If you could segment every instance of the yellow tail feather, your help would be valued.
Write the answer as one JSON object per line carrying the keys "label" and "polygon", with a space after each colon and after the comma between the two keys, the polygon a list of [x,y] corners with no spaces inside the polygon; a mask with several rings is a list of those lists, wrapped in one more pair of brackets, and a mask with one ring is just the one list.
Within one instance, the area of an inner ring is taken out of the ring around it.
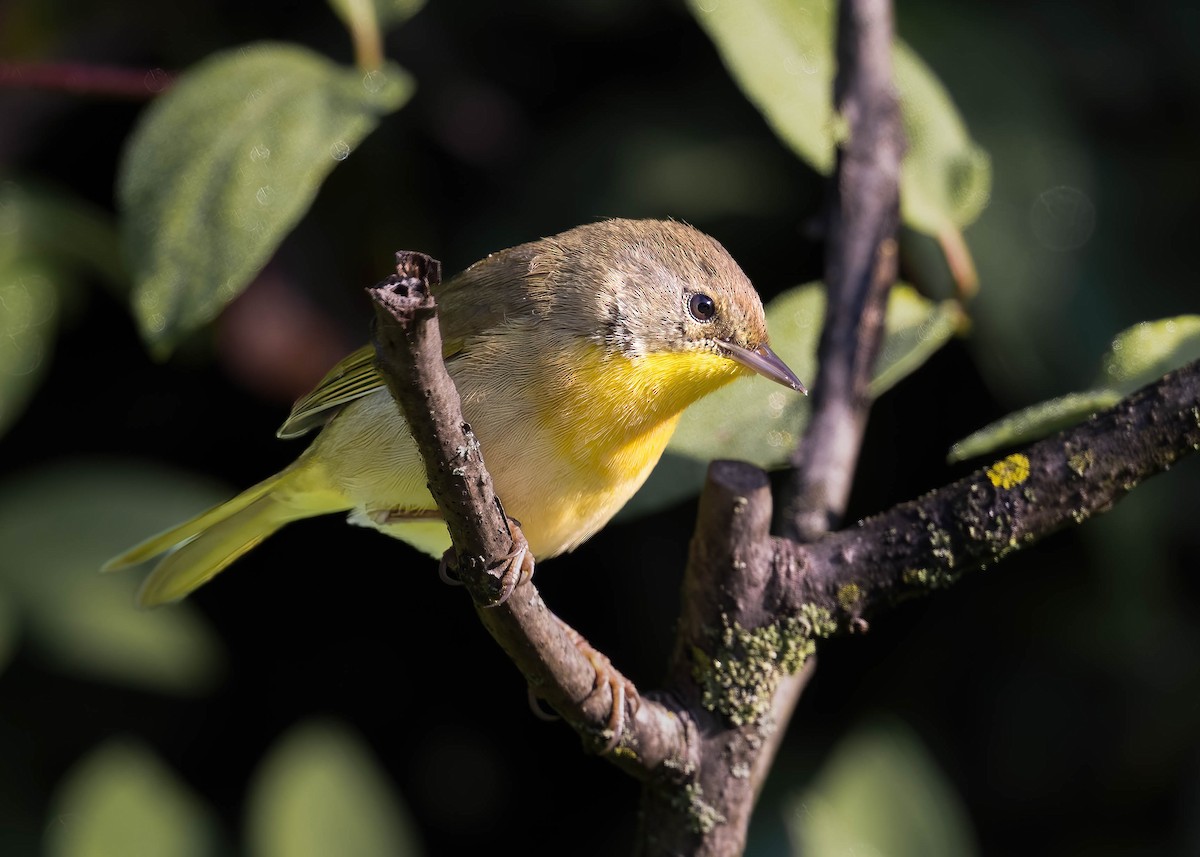
{"label": "yellow tail feather", "polygon": [[105,564],[102,571],[112,571],[136,564],[168,551],[142,585],[138,597],[140,606],[152,606],[180,599],[209,580],[238,558],[288,522],[345,508],[343,503],[330,502],[331,498],[295,496],[289,484],[298,471],[290,468],[246,490],[234,498],[143,542]]}

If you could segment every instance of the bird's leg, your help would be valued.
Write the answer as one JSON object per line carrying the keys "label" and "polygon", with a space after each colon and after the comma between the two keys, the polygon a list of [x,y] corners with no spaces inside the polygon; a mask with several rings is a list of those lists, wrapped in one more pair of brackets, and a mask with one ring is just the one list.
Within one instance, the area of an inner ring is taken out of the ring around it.
{"label": "bird's leg", "polygon": [[634,714],[640,705],[640,698],[635,685],[616,669],[608,658],[596,649],[577,631],[556,616],[572,643],[588,659],[596,673],[592,691],[593,694],[606,684],[611,692],[611,708],[606,731],[610,734],[603,750],[605,754],[616,748],[624,732],[626,720],[626,703]]}

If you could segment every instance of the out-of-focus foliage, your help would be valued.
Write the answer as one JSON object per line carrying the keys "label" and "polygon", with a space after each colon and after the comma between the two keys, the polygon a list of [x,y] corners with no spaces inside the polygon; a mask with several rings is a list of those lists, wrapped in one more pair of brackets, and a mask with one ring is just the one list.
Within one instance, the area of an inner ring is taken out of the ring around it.
{"label": "out-of-focus foliage", "polygon": [[138,744],[116,738],[92,752],[69,771],[56,796],[46,834],[46,857],[213,857],[217,854],[213,819],[201,802],[152,752]]}
{"label": "out-of-focus foliage", "polygon": [[[699,492],[708,461],[718,458],[742,459],[768,469],[782,466],[807,425],[811,400],[757,375],[732,384],[696,403],[685,412],[664,456],[643,487],[620,514],[623,520],[646,514]],[[871,386],[872,396],[880,395],[917,369],[955,334],[962,312],[956,300],[930,301],[905,284],[897,284],[890,293],[885,320],[885,336]],[[766,308],[772,347],[804,382],[811,384],[817,372],[816,352],[825,306],[823,285],[816,283],[793,288],[774,299]]]}
{"label": "out-of-focus foliage", "polygon": [[[835,146],[846,133],[843,120],[835,114],[831,96],[836,66],[834,32],[837,4],[831,0],[748,0],[739,3],[716,0],[689,0],[689,7],[717,45],[730,71],[783,140],[818,170],[826,174],[833,170]],[[989,196],[991,182],[989,157],[970,137],[949,95],[925,63],[905,44],[897,40],[894,57],[895,78],[908,146],[902,165],[901,188],[902,217],[909,226],[934,236],[954,235],[977,218]]]}
{"label": "out-of-focus foliage", "polygon": [[311,51],[290,45],[261,43],[219,53],[185,74],[172,89],[151,106],[128,142],[119,177],[122,234],[135,281],[133,303],[144,337],[164,355],[184,334],[212,318],[245,288],[312,203],[323,180],[387,114],[401,107],[414,89],[409,75],[393,64],[369,73],[339,67]]}
{"label": "out-of-focus foliage", "polygon": [[422,853],[406,811],[367,747],[343,727],[326,721],[300,725],[283,737],[262,764],[251,787],[248,810],[248,853],[254,857],[326,857],[333,854],[351,854],[363,857],[417,857]]}
{"label": "out-of-focus foliage", "polygon": [[100,575],[98,570],[105,560],[142,538],[210,505],[222,495],[197,477],[172,474],[130,462],[65,461],[0,483],[0,596],[6,603],[10,628],[15,624],[45,658],[65,669],[102,679],[174,693],[198,693],[210,688],[221,671],[223,648],[205,620],[189,604],[160,611],[138,611],[134,606],[138,580],[134,574]]}
{"label": "out-of-focus foliage", "polygon": [[[604,766],[579,763],[574,737],[527,715],[523,687],[459,597],[436,582],[433,565],[380,536],[320,520],[287,528],[184,607],[148,615],[187,627],[201,610],[236,657],[212,695],[158,693],[170,666],[152,636],[120,649],[142,672],[59,669],[115,647],[58,627],[90,624],[91,600],[54,567],[78,531],[112,529],[78,574],[126,612],[138,573],[99,576],[93,569],[115,551],[219,497],[172,503],[146,481],[153,513],[127,494],[86,487],[76,453],[133,456],[247,485],[287,463],[297,449],[272,440],[293,388],[328,365],[306,366],[319,338],[287,308],[302,306],[332,342],[362,342],[370,314],[360,288],[382,276],[396,248],[427,250],[456,270],[493,250],[604,216],[676,216],[720,238],[766,296],[820,277],[822,175],[794,156],[773,113],[750,104],[722,64],[709,15],[666,2],[433,2],[387,36],[386,51],[422,82],[404,110],[381,119],[255,266],[270,265],[203,337],[190,336],[165,364],[149,361],[125,312],[129,287],[108,229],[115,166],[137,123],[139,105],[22,88],[12,62],[74,62],[133,67],[160,81],[156,68],[194,70],[227,47],[270,39],[302,44],[346,72],[357,47],[328,6],[271,0],[235,7],[192,0],[11,0],[0,28],[0,172],[0,199],[40,197],[44,177],[99,212],[98,230],[77,230],[71,205],[12,233],[12,205],[0,207],[0,361],[41,350],[32,372],[0,379],[4,545],[40,542],[34,558],[0,572],[0,854],[39,855],[52,792],[74,763],[116,734],[133,734],[160,752],[231,830],[251,829],[242,809],[255,762],[297,718],[314,711],[342,716],[369,741],[388,777],[412,800],[413,818],[432,854],[492,850],[530,809],[574,832],[570,852],[593,857],[628,851],[637,791]],[[906,181],[941,208],[986,175],[971,153],[988,152],[991,196],[967,234],[983,290],[969,302],[970,333],[926,360],[919,322],[891,341],[923,368],[876,402],[849,514],[866,515],[953,478],[943,459],[947,443],[1011,410],[1068,391],[1113,386],[1091,376],[1115,329],[1195,310],[1190,248],[1200,135],[1187,110],[1200,99],[1196,16],[1183,0],[1114,8],[1081,1],[955,4],[912,0],[896,4],[897,27],[930,91],[906,101],[927,104],[922,178],[906,163]],[[984,854],[1198,854],[1195,708],[1200,704],[1194,461],[1138,488],[1109,515],[1010,558],[998,569],[871,623],[871,633],[828,641],[754,821],[749,857],[786,854],[782,817],[863,711],[899,712],[936,752],[969,808]],[[574,553],[538,567],[543,594],[636,681],[654,683],[668,649],[691,507],[684,504],[604,531]],[[947,238],[904,229],[899,244],[902,276],[934,301],[951,293]],[[688,484],[699,486],[705,460],[669,454],[653,478]],[[52,495],[9,491],[60,459],[63,476]],[[539,824],[520,845],[529,854],[563,854],[564,838]],[[833,140],[845,129],[814,89],[815,141]],[[270,374],[266,353],[288,355],[288,383],[251,385],[247,365]],[[764,30],[761,57],[809,43],[795,30]],[[703,0],[703,8],[763,14],[802,7]],[[12,287],[12,271],[51,285],[52,304]],[[804,56],[793,54],[780,94],[810,82]],[[905,782],[854,823],[877,829]],[[399,21],[413,4],[376,2],[379,29]],[[220,283],[207,287],[210,311],[221,310]],[[34,623],[29,585],[48,612]],[[416,605],[431,622],[404,621]],[[50,828],[66,822],[54,800]],[[595,824],[597,805],[619,807]],[[351,23],[366,5],[347,0]]]}
{"label": "out-of-focus foliage", "polygon": [[0,182],[0,434],[20,415],[49,365],[62,304],[79,297],[78,279],[85,276],[96,276],[114,287],[124,283],[110,219],[91,205],[64,192],[52,190],[40,185],[9,180]]}
{"label": "out-of-focus foliage", "polygon": [[857,855],[861,857],[971,857],[979,852],[966,810],[951,784],[911,730],[895,721],[861,728],[849,734],[836,746],[809,788],[791,799],[787,819],[797,857],[822,857],[826,855]]}
{"label": "out-of-focus foliage", "polygon": [[953,445],[949,453],[950,461],[959,461],[989,452],[1003,446],[1028,442],[1080,421],[1103,409],[1111,406],[1128,394],[1160,377],[1167,372],[1200,358],[1200,316],[1193,315],[1141,323],[1118,334],[1102,359],[1102,368],[1090,390],[1068,394],[1022,409],[988,425]]}
{"label": "out-of-focus foliage", "polygon": [[[368,748],[345,727],[331,720],[302,723],[287,733],[261,763],[252,784],[246,807],[247,857],[329,857],[340,853],[360,857],[418,857],[423,853],[409,824],[407,811]],[[45,838],[46,857],[211,857],[233,852],[225,846],[210,808],[147,748],[124,739],[112,739],[75,763],[56,794]]]}

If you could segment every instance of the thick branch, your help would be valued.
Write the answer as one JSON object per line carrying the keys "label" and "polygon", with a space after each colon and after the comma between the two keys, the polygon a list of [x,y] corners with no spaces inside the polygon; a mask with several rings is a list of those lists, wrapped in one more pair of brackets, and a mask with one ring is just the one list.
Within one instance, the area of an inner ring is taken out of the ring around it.
{"label": "thick branch", "polygon": [[[640,853],[736,855],[742,852],[753,803],[812,665],[804,663],[813,645],[815,616],[779,617],[763,608],[781,598],[765,562],[771,506],[765,476],[745,465],[721,462],[710,469],[684,585],[682,618],[668,682],[673,693],[685,700],[699,727],[691,755],[697,762],[686,783],[686,799],[651,783],[644,789]],[[794,461],[780,525],[787,536],[813,540],[835,526],[845,509],[869,407],[868,383],[881,340],[886,293],[896,276],[899,162],[903,146],[899,113],[891,80],[892,18],[890,0],[845,0],[839,6],[836,108],[847,120],[850,139],[839,149],[828,214],[827,313],[821,341],[813,417]]]}
{"label": "thick branch", "polygon": [[1063,528],[1107,510],[1143,480],[1168,469],[1200,447],[1200,365],[1198,361],[1169,374],[1084,423],[1011,454],[961,480],[805,546],[774,539],[776,568],[781,577],[778,591],[788,593],[779,609],[792,613],[808,604],[827,609],[841,628],[853,628],[862,618],[898,601],[950,585],[962,574],[980,569]]}
{"label": "thick branch", "polygon": [[[368,291],[376,302],[376,362],[423,455],[430,489],[447,524],[455,550],[457,570],[472,595],[481,621],[518,667],[535,692],[577,729],[592,749],[605,747],[612,698],[607,685],[594,689],[596,674],[593,664],[573,642],[569,628],[546,608],[531,581],[520,584],[504,603],[497,606],[498,570],[504,568],[514,549],[514,535],[493,490],[477,440],[462,416],[461,401],[442,360],[442,344],[431,287],[439,281],[441,264],[422,253],[398,253],[397,274]],[[670,709],[645,699],[635,713],[627,702],[626,725],[619,747],[623,751],[609,756],[634,775],[645,779],[666,762],[683,757],[684,723]]]}

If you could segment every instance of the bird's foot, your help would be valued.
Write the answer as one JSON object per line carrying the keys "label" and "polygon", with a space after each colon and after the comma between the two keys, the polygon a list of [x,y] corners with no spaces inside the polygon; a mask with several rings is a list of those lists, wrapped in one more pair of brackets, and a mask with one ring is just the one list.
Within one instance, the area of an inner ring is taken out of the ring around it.
{"label": "bird's foot", "polygon": [[627,708],[630,714],[636,714],[640,704],[640,698],[635,685],[614,667],[609,659],[595,648],[580,634],[560,619],[568,637],[575,646],[589,661],[596,673],[592,691],[593,695],[606,685],[609,689],[611,696],[611,708],[605,732],[608,739],[601,752],[608,753],[616,747],[625,731]]}
{"label": "bird's foot", "polygon": [[[508,518],[509,530],[513,540],[513,550],[487,571],[490,575],[497,578],[500,584],[495,600],[485,606],[493,607],[504,604],[521,584],[531,579],[534,571],[535,561],[527,542],[516,521]],[[443,555],[439,563],[439,578],[444,582],[451,585],[463,585],[456,572],[457,566],[457,555],[453,548],[449,548]]]}

